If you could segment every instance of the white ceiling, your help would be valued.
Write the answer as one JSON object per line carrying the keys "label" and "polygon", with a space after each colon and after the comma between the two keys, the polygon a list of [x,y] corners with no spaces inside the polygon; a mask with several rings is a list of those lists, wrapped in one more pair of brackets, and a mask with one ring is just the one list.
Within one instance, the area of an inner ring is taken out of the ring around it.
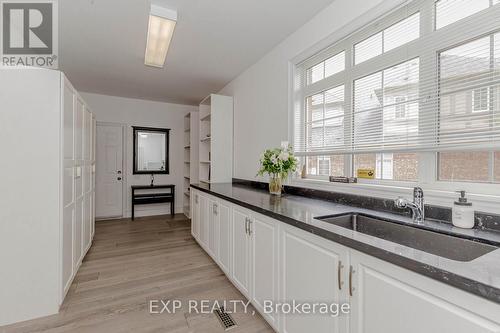
{"label": "white ceiling", "polygon": [[207,95],[218,91],[239,74],[259,59],[282,40],[334,0],[159,0],[154,2],[178,11],[178,22],[164,68],[158,69],[144,66],[144,57],[149,10],[149,0],[64,0],[60,2],[60,66],[78,90],[110,95],[196,105]]}

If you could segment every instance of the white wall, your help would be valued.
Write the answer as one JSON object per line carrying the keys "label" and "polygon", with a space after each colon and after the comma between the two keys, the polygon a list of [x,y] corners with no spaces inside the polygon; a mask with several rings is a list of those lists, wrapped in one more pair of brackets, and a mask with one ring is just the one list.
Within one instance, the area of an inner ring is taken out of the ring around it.
{"label": "white wall", "polygon": [[[130,185],[146,185],[150,183],[150,175],[132,175],[133,165],[133,134],[131,126],[138,126],[170,128],[170,154],[169,158],[170,175],[155,175],[155,184],[176,184],[176,213],[182,213],[183,201],[183,158],[184,115],[192,111],[196,111],[197,107],[191,106],[158,102],[86,93],[80,93],[96,117],[97,122],[112,122],[126,125],[126,138],[125,142],[126,150],[124,157],[124,178],[126,192],[125,199],[125,217],[131,216]],[[170,204],[154,204],[152,205],[136,206],[136,216],[143,216],[165,214],[170,214]],[[100,144],[99,140],[96,144]]]}
{"label": "white wall", "polygon": [[264,150],[271,147],[279,147],[281,142],[289,139],[288,131],[289,127],[289,75],[290,63],[298,57],[304,58],[314,50],[319,50],[342,38],[373,19],[402,2],[401,0],[335,0],[332,4],[319,13],[307,23],[286,39],[256,63],[236,78],[218,93],[234,96],[234,178],[254,179],[258,169],[259,157]]}

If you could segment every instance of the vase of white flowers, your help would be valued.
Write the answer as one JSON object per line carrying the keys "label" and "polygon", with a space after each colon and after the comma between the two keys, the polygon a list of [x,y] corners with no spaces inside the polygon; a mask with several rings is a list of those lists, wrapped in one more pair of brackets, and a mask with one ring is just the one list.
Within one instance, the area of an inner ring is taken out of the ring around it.
{"label": "vase of white flowers", "polygon": [[269,192],[274,195],[281,195],[282,183],[288,176],[292,172],[296,171],[298,164],[298,160],[294,157],[291,146],[286,147],[288,148],[278,148],[266,150],[262,155],[260,161],[261,167],[257,174],[261,176],[265,174],[269,174]]}

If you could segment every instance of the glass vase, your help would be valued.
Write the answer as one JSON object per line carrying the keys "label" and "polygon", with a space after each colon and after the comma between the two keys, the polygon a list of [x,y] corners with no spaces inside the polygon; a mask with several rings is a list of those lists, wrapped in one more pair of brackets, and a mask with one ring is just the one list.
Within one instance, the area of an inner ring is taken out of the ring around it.
{"label": "glass vase", "polygon": [[270,194],[280,196],[282,191],[282,178],[277,175],[272,174],[271,176],[270,174],[269,185],[269,190]]}

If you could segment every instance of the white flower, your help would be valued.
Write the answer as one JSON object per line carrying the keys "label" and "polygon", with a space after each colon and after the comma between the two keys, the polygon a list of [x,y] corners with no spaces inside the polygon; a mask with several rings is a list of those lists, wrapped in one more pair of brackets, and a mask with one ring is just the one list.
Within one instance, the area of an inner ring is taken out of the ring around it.
{"label": "white flower", "polygon": [[284,161],[288,160],[289,156],[290,155],[286,152],[284,151],[280,153],[278,157],[280,160]]}

